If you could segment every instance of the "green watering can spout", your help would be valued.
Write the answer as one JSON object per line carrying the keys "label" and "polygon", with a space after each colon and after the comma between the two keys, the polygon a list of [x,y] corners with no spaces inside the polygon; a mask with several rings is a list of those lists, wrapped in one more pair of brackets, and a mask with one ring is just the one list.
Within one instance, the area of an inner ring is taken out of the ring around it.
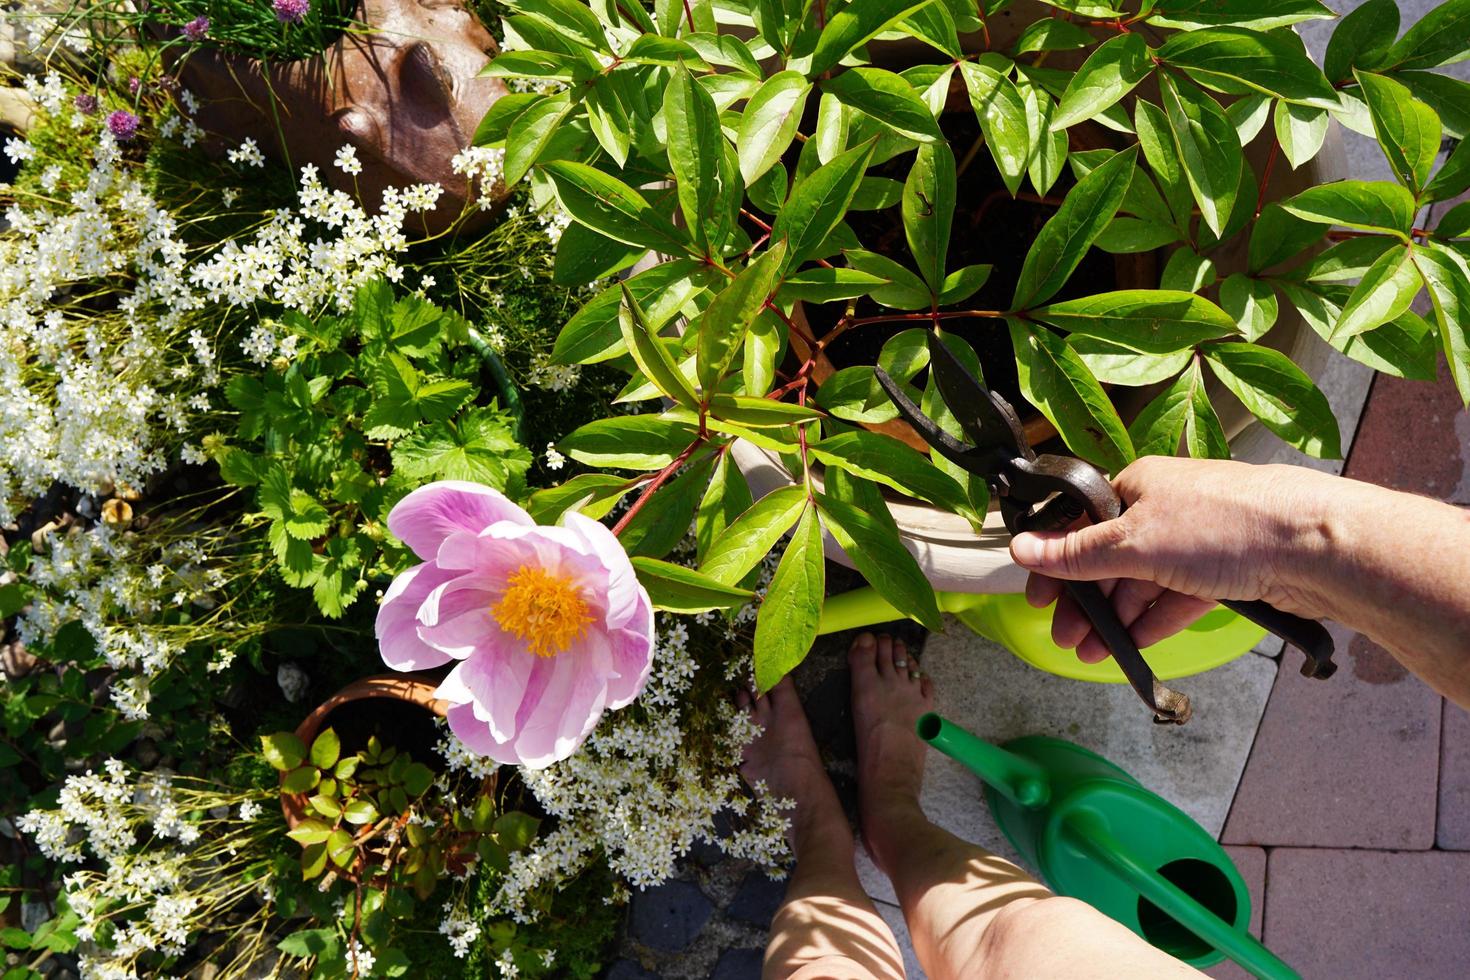
{"label": "green watering can spout", "polygon": [[1196,967],[1211,966],[1226,955],[1258,977],[1283,980],[1299,976],[1249,933],[1250,897],[1236,867],[1218,843],[1186,814],[1143,787],[1121,768],[1072,742],[1039,736],[1020,738],[998,747],[930,712],[919,719],[915,728],[922,739],[974,772],[984,782],[986,800],[1000,828],[1024,858],[1058,894],[1082,899],[1161,949]]}

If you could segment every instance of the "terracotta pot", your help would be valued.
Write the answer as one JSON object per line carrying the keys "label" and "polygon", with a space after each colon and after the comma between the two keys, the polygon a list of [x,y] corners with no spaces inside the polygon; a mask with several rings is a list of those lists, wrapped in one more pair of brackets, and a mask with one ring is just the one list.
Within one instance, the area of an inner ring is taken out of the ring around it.
{"label": "terracotta pot", "polygon": [[[918,501],[884,491],[904,542],[936,590],[971,593],[1011,593],[1023,591],[1027,573],[1009,559],[1009,535],[993,507],[978,536],[966,520]],[[1331,378],[1353,375],[1354,366],[1324,342],[1286,303],[1277,323],[1261,342],[1281,351],[1318,383],[1331,389]],[[1282,458],[1284,445],[1255,421],[1243,405],[1210,376],[1208,389],[1236,459],[1259,463]],[[1348,176],[1339,126],[1333,121],[1321,153],[1296,171],[1277,164],[1265,193],[1267,200],[1280,200],[1311,186]],[[743,440],[735,443],[731,456],[746,477],[756,498],[794,482],[777,455]],[[995,48],[1003,49],[1024,25],[1047,14],[1052,9],[1035,0],[1020,0],[990,23]],[[1115,403],[1125,420],[1131,419],[1160,390],[1156,387],[1114,389]],[[1219,280],[1246,269],[1246,246],[1241,235],[1235,244],[1214,254]],[[825,537],[826,556],[852,568],[852,563],[830,535]],[[1247,158],[1257,175],[1264,172],[1266,147],[1247,148]],[[1149,289],[1157,285],[1156,277],[1140,283],[1134,273],[1120,267],[1120,281]],[[884,55],[889,62],[903,58],[904,44],[897,41]],[[1057,52],[1050,66],[1076,68],[1065,56],[1074,52]],[[875,427],[906,441],[904,432],[890,425]],[[822,486],[822,467],[813,465],[813,480]],[[1156,90],[1145,97],[1158,101]]]}
{"label": "terracotta pot", "polygon": [[[314,163],[326,182],[349,193],[359,194],[367,207],[376,209],[387,187],[432,182],[445,188],[436,208],[420,219],[429,234],[448,228],[478,192],[450,168],[451,159],[469,144],[485,112],[506,90],[501,80],[477,76],[498,50],[491,36],[458,0],[363,0],[353,19],[367,26],[367,33],[346,32],[319,56],[288,62],[264,62],[210,48],[192,49],[177,62],[183,83],[200,97],[199,125],[235,145],[248,136],[294,168]],[[346,143],[356,148],[363,170],[355,179],[333,165],[336,151]]]}
{"label": "terracotta pot", "polygon": [[[296,728],[295,734],[308,748],[323,728],[326,720],[333,711],[348,703],[376,699],[389,699],[403,701],[417,705],[437,716],[444,717],[450,704],[433,696],[439,682],[423,674],[383,674],[363,678],[353,682],[314,709]],[[289,827],[294,829],[306,818],[307,794],[283,794],[281,801],[283,814]],[[281,772],[279,779],[283,782],[286,774]]]}

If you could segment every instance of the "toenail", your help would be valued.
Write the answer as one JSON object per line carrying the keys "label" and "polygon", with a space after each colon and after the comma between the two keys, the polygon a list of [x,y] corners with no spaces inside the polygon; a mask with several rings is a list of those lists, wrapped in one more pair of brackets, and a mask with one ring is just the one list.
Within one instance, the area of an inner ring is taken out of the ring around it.
{"label": "toenail", "polygon": [[860,649],[867,650],[873,649],[876,645],[876,639],[872,633],[863,633],[856,638],[855,642],[855,646]]}

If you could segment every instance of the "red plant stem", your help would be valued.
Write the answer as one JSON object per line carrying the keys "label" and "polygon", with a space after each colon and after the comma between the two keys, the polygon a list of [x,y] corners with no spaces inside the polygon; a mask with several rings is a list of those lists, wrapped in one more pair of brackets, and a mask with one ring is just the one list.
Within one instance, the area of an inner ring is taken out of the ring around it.
{"label": "red plant stem", "polygon": [[809,347],[816,348],[818,342],[808,331],[800,327],[785,313],[777,306],[772,303],[768,299],[764,308],[771,310],[785,325],[789,331],[798,335],[807,343]]}
{"label": "red plant stem", "polygon": [[[1359,238],[1385,238],[1389,236],[1374,232],[1335,229],[1327,231],[1326,236],[1331,241],[1342,241]],[[1424,238],[1428,237],[1433,233],[1428,229],[1416,228],[1412,229],[1410,233],[1412,237]]]}
{"label": "red plant stem", "polygon": [[936,321],[950,319],[972,318],[1003,319],[1006,315],[1000,311],[986,310],[966,310],[962,311],[905,313],[901,314],[887,314],[858,318],[850,320],[850,326],[858,326],[875,323],[926,320]]}
{"label": "red plant stem", "polygon": [[748,209],[741,208],[740,214],[758,226],[763,231],[769,234],[773,227]]}
{"label": "red plant stem", "polygon": [[1271,146],[1258,191],[1258,201],[1255,211],[1254,218],[1259,219],[1266,202],[1265,193],[1273,172],[1274,166],[1280,151],[1280,141],[1273,135]]}
{"label": "red plant stem", "polygon": [[695,23],[693,18],[690,0],[683,0],[683,6],[690,31],[692,32],[696,31]]}
{"label": "red plant stem", "polygon": [[621,517],[612,529],[612,533],[616,536],[620,535],[631,521],[641,510],[652,496],[706,441],[706,436],[700,435],[675,459],[661,470],[640,494],[628,511]]}

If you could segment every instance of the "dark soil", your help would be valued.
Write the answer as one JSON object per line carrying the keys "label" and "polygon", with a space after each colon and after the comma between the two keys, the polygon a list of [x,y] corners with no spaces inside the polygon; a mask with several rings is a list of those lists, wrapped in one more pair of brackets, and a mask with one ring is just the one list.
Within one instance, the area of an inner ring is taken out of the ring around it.
{"label": "dark soil", "polygon": [[[965,302],[941,310],[1008,309],[1028,248],[1075,181],[1068,170],[1046,196],[1051,203],[1036,201],[1028,183],[1023,183],[1022,199],[1011,198],[986,148],[982,145],[958,180],[956,208],[946,266],[949,272],[971,264],[991,263],[994,267],[985,285]],[[1003,319],[958,319],[945,321],[945,330],[968,341],[978,353],[987,384],[1029,415],[1035,414],[1020,397],[1013,348]],[[881,211],[850,212],[847,220],[864,247],[915,270],[903,228],[900,205]],[[875,363],[885,341],[923,321],[868,324],[847,332],[826,350],[836,368]],[[1117,274],[1113,256],[1092,248],[1056,299],[1084,296],[1116,288]],[[945,113],[940,124],[960,163],[980,137],[978,122],[970,111]],[[843,314],[846,303],[807,304],[804,310],[816,336],[825,335]],[[869,171],[872,175],[904,181],[912,165],[913,153],[905,153]],[[865,298],[856,304],[859,317],[893,312]]]}
{"label": "dark soil", "polygon": [[444,759],[433,749],[441,737],[433,714],[422,706],[392,698],[369,698],[346,703],[332,711],[325,720],[324,726],[333,728],[341,741],[343,756],[350,755],[366,747],[370,737],[375,736],[383,746],[395,748],[437,772],[445,770]]}

